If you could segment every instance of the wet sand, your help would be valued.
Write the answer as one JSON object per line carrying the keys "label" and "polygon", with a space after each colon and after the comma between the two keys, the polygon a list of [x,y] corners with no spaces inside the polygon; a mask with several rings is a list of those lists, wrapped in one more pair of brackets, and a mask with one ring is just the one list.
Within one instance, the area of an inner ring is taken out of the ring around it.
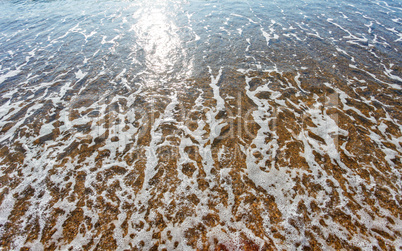
{"label": "wet sand", "polygon": [[275,1],[271,4],[240,2],[159,2],[155,4],[120,2],[89,2],[76,7],[69,1],[48,2],[1,3],[11,12],[18,8],[31,8],[20,13],[21,18],[12,15],[0,19],[0,30],[4,36],[0,40],[0,222],[1,247],[6,250],[396,250],[402,249],[402,189],[401,185],[402,121],[401,33],[401,6],[396,2],[359,2],[354,5],[338,2],[330,4],[303,2],[293,7],[284,1]]}

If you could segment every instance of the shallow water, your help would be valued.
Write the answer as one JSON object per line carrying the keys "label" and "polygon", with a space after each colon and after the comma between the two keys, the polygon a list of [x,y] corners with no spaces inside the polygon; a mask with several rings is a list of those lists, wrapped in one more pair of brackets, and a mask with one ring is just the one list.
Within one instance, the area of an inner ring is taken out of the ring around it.
{"label": "shallow water", "polygon": [[0,0],[0,229],[1,247],[5,249],[60,250],[151,250],[277,250],[402,249],[402,201],[401,168],[402,138],[401,95],[402,5],[400,1],[359,0],[355,1],[200,1],[10,1]]}

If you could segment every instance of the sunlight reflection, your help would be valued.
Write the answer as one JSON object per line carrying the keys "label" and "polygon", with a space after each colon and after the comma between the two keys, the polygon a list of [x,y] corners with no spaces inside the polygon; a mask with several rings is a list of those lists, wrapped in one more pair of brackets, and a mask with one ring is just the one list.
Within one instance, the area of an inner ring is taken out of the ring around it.
{"label": "sunlight reflection", "polygon": [[179,36],[179,28],[168,18],[166,7],[162,6],[154,7],[142,9],[138,11],[134,14],[138,21],[132,28],[137,36],[137,43],[142,50],[144,50],[145,54],[146,77],[147,85],[154,85],[157,83],[162,84],[167,82],[172,79],[175,75],[183,66],[182,58],[185,58],[186,53],[181,44],[181,40]]}

